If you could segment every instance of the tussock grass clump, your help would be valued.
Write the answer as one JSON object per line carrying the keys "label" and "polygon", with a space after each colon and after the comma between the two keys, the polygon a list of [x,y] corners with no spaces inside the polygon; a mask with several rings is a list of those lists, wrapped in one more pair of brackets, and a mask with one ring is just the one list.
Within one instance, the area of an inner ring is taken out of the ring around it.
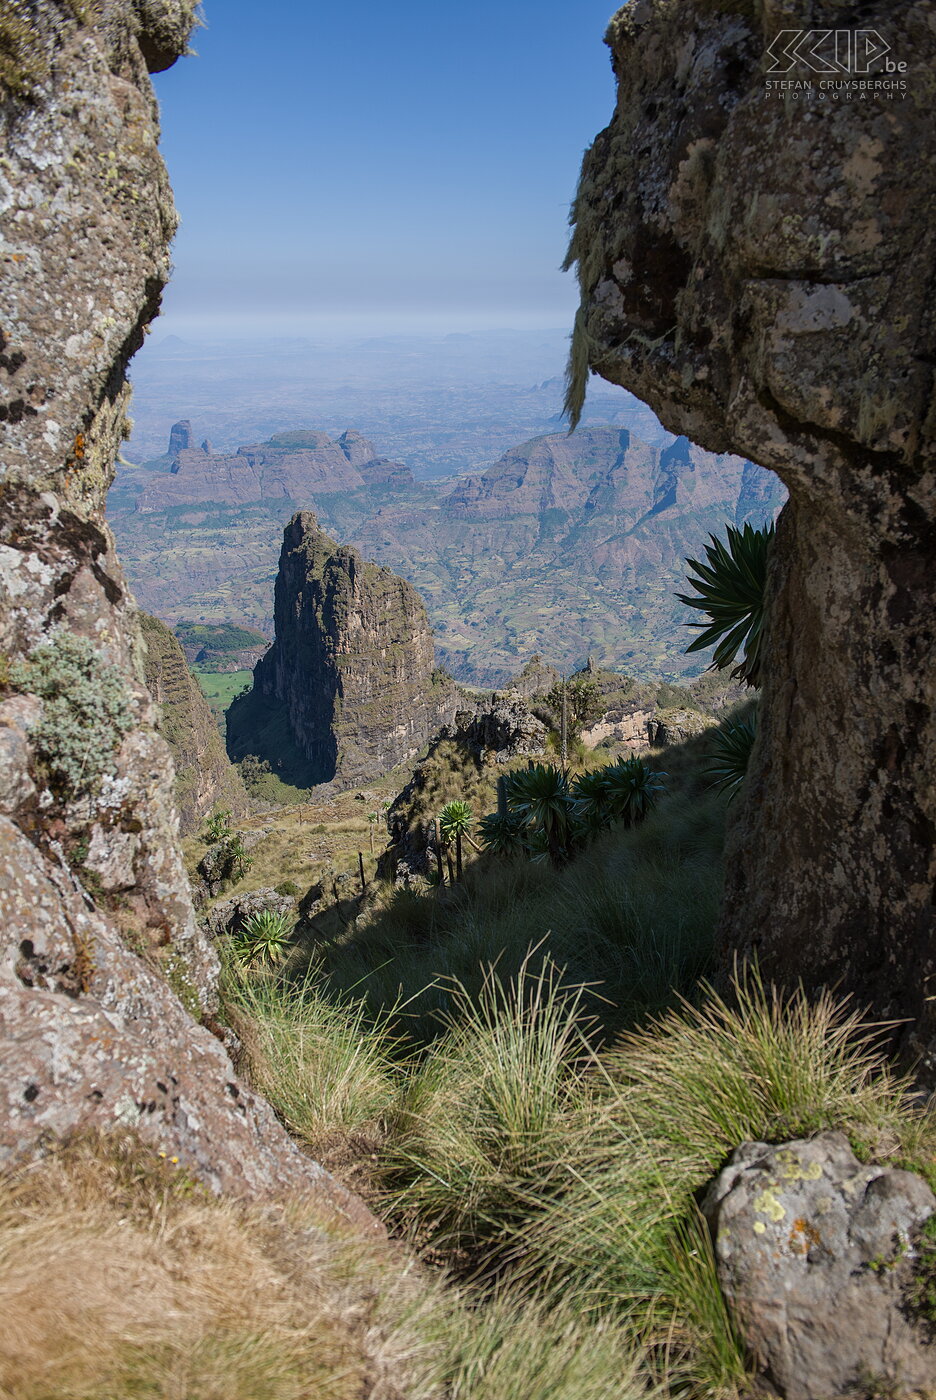
{"label": "tussock grass clump", "polygon": [[448,1400],[613,1400],[654,1400],[661,1392],[647,1386],[645,1374],[628,1329],[608,1319],[597,1321],[577,1312],[574,1306],[551,1307],[506,1292],[475,1305],[470,1326],[465,1327],[463,1315],[453,1314],[453,1323],[462,1325],[446,1339],[450,1354]]}
{"label": "tussock grass clump", "polygon": [[394,1043],[386,1019],[367,1018],[364,1003],[349,996],[331,1000],[311,976],[292,983],[269,973],[252,974],[232,967],[227,974],[227,1010],[244,1046],[244,1067],[255,1087],[271,1101],[287,1127],[312,1154],[327,1158],[343,1139],[358,1138],[377,1145],[385,1139],[388,1115],[392,1112],[399,1093],[400,1071],[393,1058]]}
{"label": "tussock grass clump", "polygon": [[597,1064],[603,1106],[569,1189],[526,1227],[524,1269],[538,1283],[565,1295],[573,1289],[583,1308],[628,1318],[642,1341],[650,1374],[701,1396],[733,1395],[745,1387],[746,1363],[718,1289],[708,1233],[695,1200],[738,1144],[752,1140],[779,1141],[832,1128],[845,1131],[863,1156],[917,1153],[936,1125],[915,1110],[906,1082],[889,1071],[878,1028],[863,1027],[860,1016],[824,994],[811,1004],[802,993],[787,997],[764,988],[753,974],[739,983],[730,1003],[709,992],[700,1006],[682,1005],[641,1030],[624,1035]]}
{"label": "tussock grass clump", "polygon": [[[390,1012],[376,1028],[362,1000],[336,998],[324,980],[291,986],[268,977],[243,982],[240,1005],[254,1079],[301,1138],[312,1145],[343,1121],[350,1131],[375,1123],[374,1197],[417,1246],[485,1289],[470,1301],[471,1325],[461,1313],[439,1345],[452,1395],[494,1400],[599,1394],[616,1365],[626,1396],[634,1376],[653,1393],[703,1400],[734,1400],[750,1391],[749,1364],[718,1287],[711,1242],[697,1200],[736,1146],[748,1140],[780,1141],[832,1128],[846,1132],[860,1156],[923,1166],[936,1149],[936,1119],[916,1107],[907,1082],[889,1069],[880,1032],[830,996],[780,995],[748,973],[726,1000],[703,986],[694,1005],[686,1001],[609,1042],[590,1012],[589,989],[573,982],[542,947],[533,947],[512,974],[489,964],[478,988],[448,985],[435,1038],[401,1047],[389,1032]],[[497,1389],[521,1363],[533,1369],[524,1389]],[[509,1342],[502,1329],[510,1312],[519,1320]]]}
{"label": "tussock grass clump", "polygon": [[581,1137],[589,1132],[589,1094],[586,1083],[588,1020],[582,1008],[582,989],[564,987],[560,972],[548,959],[535,970],[529,957],[512,980],[504,981],[490,968],[477,998],[456,984],[445,1020],[446,1034],[434,1044],[409,1083],[389,1158],[401,1182],[393,1200],[394,1213],[447,1251],[469,1255],[468,1264],[482,1262],[488,1269],[504,1245],[516,1247],[516,1228],[567,1183]]}

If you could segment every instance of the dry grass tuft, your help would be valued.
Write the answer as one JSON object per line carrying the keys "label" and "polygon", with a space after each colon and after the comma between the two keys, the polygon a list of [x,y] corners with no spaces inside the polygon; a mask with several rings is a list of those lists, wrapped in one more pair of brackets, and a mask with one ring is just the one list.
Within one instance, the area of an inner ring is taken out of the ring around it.
{"label": "dry grass tuft", "polygon": [[416,1319],[428,1296],[397,1253],[337,1234],[313,1197],[295,1197],[286,1205],[251,1206],[217,1199],[179,1170],[141,1147],[130,1135],[86,1139],[58,1149],[39,1164],[6,1176],[0,1187],[0,1307],[4,1320],[0,1350],[0,1397],[9,1400],[231,1400],[387,1400],[430,1396],[435,1388],[422,1376]]}

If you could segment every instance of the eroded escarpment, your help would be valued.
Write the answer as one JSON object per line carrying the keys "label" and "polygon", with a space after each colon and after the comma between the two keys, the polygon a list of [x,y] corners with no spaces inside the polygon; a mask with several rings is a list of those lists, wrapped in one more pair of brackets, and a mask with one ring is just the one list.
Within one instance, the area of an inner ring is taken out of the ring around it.
{"label": "eroded escarpment", "polygon": [[422,599],[411,585],[388,569],[363,559],[352,547],[338,545],[321,530],[312,511],[298,511],[285,529],[275,590],[276,641],[256,666],[252,693],[235,701],[228,713],[228,750],[238,759],[251,752],[274,765],[283,776],[304,786],[337,779],[346,782],[364,781],[414,757],[438,728],[454,715],[458,697],[453,681],[435,670],[433,635]]}
{"label": "eroded escarpment", "polygon": [[234,817],[245,816],[249,808],[249,800],[240,776],[228,759],[222,736],[197,681],[189,669],[183,648],[168,627],[155,617],[141,612],[140,621],[145,647],[144,667],[147,687],[160,712],[159,729],[171,749],[175,773],[174,795],[182,834],[196,832],[204,819],[217,807],[230,811]]}
{"label": "eroded escarpment", "polygon": [[[640,0],[617,13],[608,32],[619,89],[615,116],[585,156],[571,248],[583,291],[573,347],[571,401],[575,408],[589,368],[645,398],[669,428],[716,452],[734,451],[775,470],[789,489],[773,559],[760,741],[729,840],[722,934],[724,959],[756,955],[767,977],[849,991],[881,1017],[908,1017],[907,1048],[936,1076],[936,950],[933,897],[936,818],[933,637],[936,582],[933,415],[936,183],[933,134],[936,9],[931,0],[855,7],[829,0],[810,9],[813,28],[877,31],[906,69],[905,87],[890,98],[795,100],[765,95],[765,50],[780,30],[801,28],[803,16],[784,3],[725,5],[678,0]],[[789,79],[816,77],[799,62]]]}
{"label": "eroded escarpment", "polygon": [[126,423],[126,365],[159,305],[176,217],[158,146],[158,119],[148,72],[168,66],[183,51],[194,20],[191,0],[104,0],[92,6],[33,0],[16,20],[0,66],[0,112],[5,152],[0,167],[0,240],[4,285],[0,335],[0,866],[0,1049],[5,1069],[0,1118],[0,1163],[37,1151],[46,1140],[75,1129],[129,1126],[218,1188],[256,1191],[287,1185],[318,1185],[349,1215],[364,1211],[296,1150],[265,1103],[239,1082],[217,1034],[217,958],[195,921],[179,849],[171,754],[154,727],[157,713],[144,682],[139,622],[104,521],[104,499]]}

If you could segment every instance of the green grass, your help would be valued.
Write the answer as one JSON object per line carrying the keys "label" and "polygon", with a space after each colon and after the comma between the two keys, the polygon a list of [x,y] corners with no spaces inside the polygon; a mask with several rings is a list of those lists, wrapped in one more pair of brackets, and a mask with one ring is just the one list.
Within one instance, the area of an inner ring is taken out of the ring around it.
{"label": "green grass", "polygon": [[486,966],[495,961],[503,979],[515,976],[535,945],[540,959],[551,958],[571,980],[592,985],[585,1001],[607,1028],[620,1027],[670,1004],[675,994],[686,993],[711,969],[715,920],[720,896],[724,798],[682,795],[669,798],[637,829],[608,832],[565,869],[556,871],[541,863],[486,856],[468,866],[463,884],[422,895],[375,885],[350,928],[332,917],[305,931],[308,951],[336,988],[359,988],[375,1013],[404,1002],[406,1026],[412,1036],[431,1041],[441,1030],[440,1018],[451,1006],[456,983],[471,997],[482,991]]}
{"label": "green grass", "polygon": [[[398,1233],[469,1288],[471,1324],[459,1313],[446,1381],[453,1397],[530,1400],[641,1393],[681,1400],[740,1400],[752,1392],[750,1364],[719,1290],[710,1236],[696,1203],[731,1151],[745,1140],[782,1141],[832,1128],[846,1132],[859,1157],[926,1169],[936,1153],[936,1115],[926,1114],[888,1065],[879,1034],[829,995],[782,997],[748,973],[725,999],[709,988],[726,800],[705,787],[706,738],[665,754],[671,791],[639,827],[607,832],[566,867],[485,857],[474,862],[461,885],[422,894],[380,886],[299,932],[306,941],[277,979],[242,979],[235,992],[234,1020],[245,1041],[252,1076],[303,1143],[325,1143],[326,1161],[347,1181],[361,1187]],[[929,1306],[932,1280],[924,1269],[918,1291],[921,1312]]]}
{"label": "green grass", "polygon": [[483,1258],[486,1269],[504,1247],[508,1256],[515,1247],[517,1227],[568,1185],[575,1143],[587,1136],[591,1119],[590,1098],[585,1082],[588,1059],[581,989],[565,988],[560,972],[548,962],[535,971],[530,960],[512,981],[503,982],[491,968],[476,999],[456,985],[443,1034],[408,1081],[386,1162],[399,1187],[392,1198],[392,1213],[451,1254],[465,1254],[473,1264]]}
{"label": "green grass", "polygon": [[175,625],[174,632],[180,643],[192,646],[198,645],[214,651],[234,651],[267,645],[268,639],[257,630],[229,623],[199,623],[182,620]]}
{"label": "green grass", "polygon": [[248,670],[220,673],[193,667],[192,670],[213,713],[217,715],[223,714],[236,696],[242,693],[245,688],[250,686],[252,679],[252,672]]}
{"label": "green grass", "polygon": [[[608,1044],[593,1043],[585,992],[530,956],[513,979],[489,971],[479,993],[451,988],[443,1033],[428,1045],[395,1043],[389,1015],[377,1026],[360,1000],[337,1001],[324,979],[300,988],[267,980],[241,984],[238,1029],[248,1031],[248,1056],[256,1081],[304,1142],[313,1142],[340,1122],[366,1140],[373,1196],[399,1231],[480,1288],[459,1362],[490,1386],[499,1372],[504,1316],[516,1317],[516,1363],[527,1346],[537,1355],[541,1388],[519,1392],[528,1400],[552,1398],[548,1336],[567,1338],[561,1371],[571,1397],[595,1364],[595,1384],[608,1384],[609,1356],[616,1355],[627,1383],[684,1400],[737,1400],[750,1392],[749,1363],[718,1288],[710,1237],[695,1202],[735,1145],[748,1140],[780,1141],[834,1127],[847,1133],[862,1157],[922,1163],[936,1147],[936,1118],[919,1110],[905,1082],[890,1071],[876,1032],[827,994],[810,1005],[801,994],[783,999],[750,977],[725,1001],[709,991]],[[501,1399],[493,1387],[453,1392]]]}
{"label": "green grass", "polygon": [[835,1127],[847,1133],[863,1156],[894,1155],[896,1143],[918,1155],[936,1126],[918,1112],[904,1082],[890,1072],[876,1032],[862,1027],[859,1017],[826,995],[810,1005],[802,995],[783,999],[751,978],[737,987],[730,1004],[710,992],[698,1007],[684,1006],[618,1041],[597,1063],[605,1112],[592,1125],[568,1192],[524,1230],[524,1269],[537,1284],[564,1296],[575,1289],[584,1307],[628,1317],[645,1346],[651,1373],[662,1353],[671,1385],[680,1376],[692,1395],[729,1395],[744,1387],[745,1360],[717,1290],[707,1234],[697,1216],[696,1197],[738,1143],[752,1140],[781,1141]]}

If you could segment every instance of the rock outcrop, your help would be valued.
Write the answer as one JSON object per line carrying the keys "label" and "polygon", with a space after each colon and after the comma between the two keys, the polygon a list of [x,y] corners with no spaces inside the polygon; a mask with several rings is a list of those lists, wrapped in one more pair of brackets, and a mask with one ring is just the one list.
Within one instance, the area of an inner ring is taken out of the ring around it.
{"label": "rock outcrop", "polygon": [[181,645],[163,623],[147,614],[140,614],[141,629],[146,649],[144,660],[145,679],[151,696],[160,708],[159,728],[172,753],[175,773],[174,793],[182,834],[196,832],[204,819],[217,807],[229,810],[235,817],[245,815],[249,809],[249,799],[239,774],[228,758],[223,740],[206,701],[188,667]]}
{"label": "rock outcrop", "polygon": [[[218,963],[208,940],[196,926],[179,849],[170,752],[155,728],[157,711],[145,687],[138,617],[104,523],[104,500],[126,424],[126,366],[158,308],[176,217],[159,149],[157,110],[148,72],[167,67],[183,52],[195,15],[190,0],[103,0],[90,7],[32,0],[22,49],[4,53],[3,75],[17,79],[0,104],[5,153],[0,172],[0,242],[5,266],[0,349],[0,422],[3,434],[0,527],[0,1053],[5,1069],[0,1115],[0,1161],[37,1153],[43,1141],[76,1128],[128,1125],[215,1187],[254,1192],[290,1184],[327,1188],[325,1174],[297,1151],[266,1105],[239,1083],[226,1053],[211,1031]],[[337,1206],[360,1217],[363,1207],[331,1187]]]}
{"label": "rock outcrop", "polygon": [[298,512],[285,530],[275,591],[276,641],[255,668],[253,693],[235,702],[228,712],[228,751],[238,759],[249,751],[270,762],[276,771],[305,786],[337,779],[348,784],[365,781],[415,757],[436,730],[455,712],[457,691],[449,679],[435,670],[433,637],[424,606],[414,588],[389,570],[363,560],[353,548],[338,545],[321,530],[312,512]]}
{"label": "rock outcrop", "polygon": [[212,502],[238,506],[261,502],[289,501],[310,506],[317,494],[352,491],[371,486],[412,484],[413,478],[408,468],[378,455],[372,443],[351,429],[335,442],[322,432],[301,430],[277,434],[267,442],[238,448],[236,452],[215,454],[206,440],[200,447],[193,446],[191,424],[185,419],[172,426],[168,449],[169,473],[152,477],[139,497],[137,509],[144,514],[177,506]]}
{"label": "rock outcrop", "polygon": [[580,401],[589,367],[647,400],[667,427],[716,452],[736,452],[775,470],[789,489],[772,562],[759,740],[728,846],[722,936],[726,967],[736,952],[757,957],[766,977],[849,991],[882,1018],[908,1018],[907,1049],[936,1080],[936,939],[932,893],[936,868],[936,761],[934,415],[936,212],[932,83],[936,41],[933,0],[864,4],[860,14],[835,0],[820,0],[808,10],[813,32],[879,33],[905,75],[890,79],[876,58],[861,90],[846,71],[822,98],[816,71],[794,55],[786,81],[811,81],[813,90],[765,90],[765,51],[781,32],[803,26],[802,12],[784,3],[723,5],[682,0],[640,0],[617,13],[608,32],[620,92],[614,118],[585,156],[571,248],[583,292],[572,356],[572,408]]}
{"label": "rock outcrop", "polygon": [[[425,758],[415,766],[411,778],[387,809],[386,821],[390,844],[379,862],[382,875],[400,886],[422,888],[436,861],[435,817],[446,798],[439,800],[435,810],[426,811],[426,797],[436,791],[441,767],[447,767],[451,755],[457,755],[457,763],[463,772],[488,773],[516,760],[541,758],[545,752],[549,730],[516,690],[494,695],[472,708],[459,708],[452,721],[435,734]],[[527,668],[528,675],[549,673],[536,658],[536,665]]]}
{"label": "rock outcrop", "polygon": [[547,726],[531,712],[519,692],[509,690],[492,696],[489,702],[480,704],[473,710],[457,710],[451,724],[444,726],[433,741],[433,747],[442,742],[453,741],[481,763],[505,764],[517,758],[543,755],[548,733]]}
{"label": "rock outcrop", "polygon": [[936,1349],[908,1303],[921,1228],[936,1209],[936,1198],[923,1180],[912,1172],[859,1163],[842,1133],[826,1132],[813,1139],[780,1144],[747,1143],[737,1149],[708,1192],[702,1206],[711,1226],[720,1285],[761,1375],[787,1400],[820,1400],[874,1392],[899,1398],[931,1394],[936,1372]]}
{"label": "rock outcrop", "polygon": [[280,894],[273,887],[261,887],[217,902],[205,913],[203,921],[210,936],[215,940],[233,935],[243,928],[249,919],[256,914],[267,912],[295,919],[298,904],[295,899]]}

